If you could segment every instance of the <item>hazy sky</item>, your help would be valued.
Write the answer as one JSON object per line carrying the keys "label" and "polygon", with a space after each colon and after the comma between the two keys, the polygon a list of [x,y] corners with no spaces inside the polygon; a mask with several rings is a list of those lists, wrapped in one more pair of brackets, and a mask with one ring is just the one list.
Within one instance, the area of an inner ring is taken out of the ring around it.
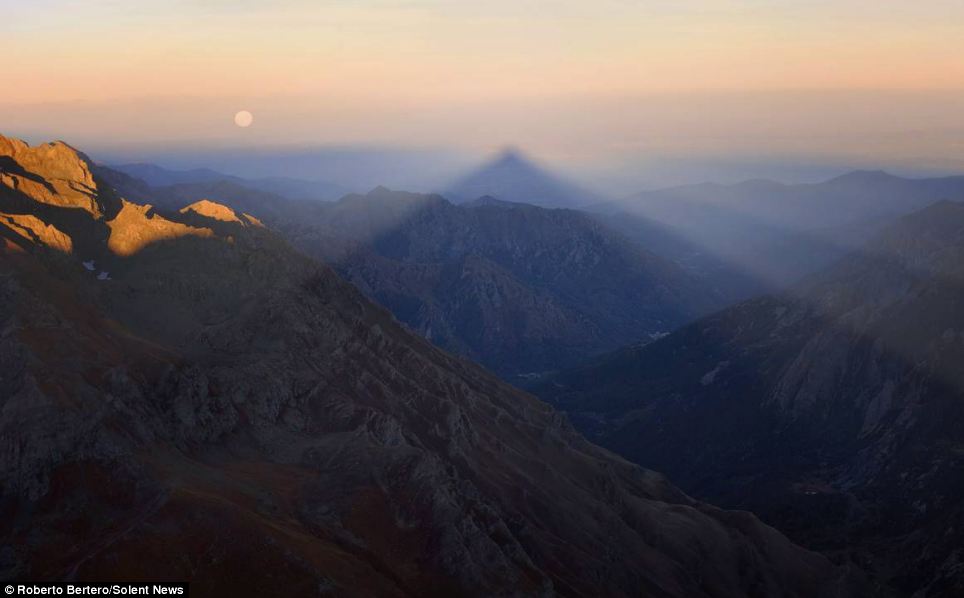
{"label": "hazy sky", "polygon": [[[480,152],[513,143],[555,162],[589,165],[597,171],[656,173],[667,164],[762,164],[774,162],[888,167],[916,171],[964,171],[964,2],[958,0],[631,0],[556,1],[514,0],[274,0],[1,0],[0,48],[5,58],[0,110],[0,131],[39,140],[54,136],[94,148],[210,146],[345,145],[448,147]],[[249,129],[235,127],[232,116],[239,109],[249,109],[256,119]]]}

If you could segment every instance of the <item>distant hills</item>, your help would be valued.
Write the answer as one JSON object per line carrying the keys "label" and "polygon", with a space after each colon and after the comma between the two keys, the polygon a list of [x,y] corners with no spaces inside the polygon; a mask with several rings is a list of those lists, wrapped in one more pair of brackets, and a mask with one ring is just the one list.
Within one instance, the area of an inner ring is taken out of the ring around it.
{"label": "distant hills", "polygon": [[507,149],[491,160],[461,178],[446,189],[443,194],[457,203],[476,199],[485,196],[508,202],[520,202],[550,208],[577,208],[602,201],[600,196],[560,177],[537,165],[518,150]]}
{"label": "distant hills", "polygon": [[350,191],[338,184],[322,181],[315,181],[282,177],[245,178],[224,174],[210,169],[172,170],[148,163],[129,164],[110,165],[111,169],[139,179],[155,187],[160,187],[198,183],[211,184],[225,182],[252,189],[264,191],[290,199],[304,200],[334,201]]}
{"label": "distant hills", "polygon": [[860,246],[900,216],[941,200],[964,200],[964,177],[906,179],[880,171],[857,171],[821,183],[788,185],[766,180],[754,180],[732,185],[702,184],[645,192],[621,201],[606,202],[592,207],[602,220],[624,232],[655,253],[678,262],[723,285],[738,279],[737,291],[745,297],[786,286],[824,267]]}
{"label": "distant hills", "polygon": [[[484,196],[490,196],[502,201],[527,203],[540,206],[574,208],[602,202],[603,198],[599,195],[574,184],[538,165],[518,150],[510,149],[460,177],[441,192],[456,203],[472,201]],[[267,177],[249,178],[230,175],[207,168],[180,170],[167,169],[151,163],[109,164],[111,169],[139,179],[154,187],[165,187],[177,185],[226,182],[296,200],[315,200],[334,201],[352,190],[332,182],[283,177]]]}
{"label": "distant hills", "polygon": [[[909,595],[952,596],[964,594],[964,580],[957,556],[964,541],[964,288],[964,203],[941,201],[903,217],[869,243],[785,293],[752,299],[689,325],[648,346],[628,348],[552,378],[539,387],[538,394],[563,409],[593,439],[643,465],[665,471],[687,491],[729,507],[750,509],[806,545],[842,555],[883,577]],[[960,180],[908,181],[876,173],[860,173],[822,184],[822,189],[875,188],[887,211],[926,201],[927,194],[953,191]],[[810,222],[830,221],[832,214],[809,214]]]}

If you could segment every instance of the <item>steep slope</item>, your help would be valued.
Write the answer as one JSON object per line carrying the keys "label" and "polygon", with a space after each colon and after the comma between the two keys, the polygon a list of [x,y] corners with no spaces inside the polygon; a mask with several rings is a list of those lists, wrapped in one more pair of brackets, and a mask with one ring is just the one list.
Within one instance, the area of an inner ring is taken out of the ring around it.
{"label": "steep slope", "polygon": [[600,202],[600,197],[592,192],[565,181],[535,164],[519,152],[511,149],[503,152],[476,170],[467,174],[448,188],[444,194],[459,201],[470,201],[485,196],[491,196],[503,201],[514,202],[523,202],[544,207],[557,208],[574,208]]}
{"label": "steep slope", "polygon": [[647,347],[625,350],[553,379],[537,392],[568,411],[590,437],[646,466],[665,471],[686,490],[732,507],[748,508],[812,547],[850,552],[907,592],[919,591],[921,596],[955,596],[964,591],[964,574],[958,550],[964,542],[964,369],[964,204],[942,202],[905,217],[866,248],[785,295],[751,300],[699,321]]}
{"label": "steep slope", "polygon": [[679,268],[644,251],[582,213],[569,210],[554,210],[490,200],[457,207],[440,197],[393,192],[381,187],[364,196],[352,195],[326,207],[320,217],[285,228],[293,242],[311,254],[323,258],[368,295],[391,310],[401,321],[442,347],[474,359],[506,377],[555,369],[627,343],[648,341],[654,335],[664,333],[723,303],[722,295],[707,288]]}
{"label": "steep slope", "polygon": [[[63,227],[75,246],[97,255],[69,253],[1,225],[6,244],[0,253],[0,508],[1,579],[189,579],[197,595],[266,594],[283,585],[288,595],[441,595],[847,596],[858,592],[846,571],[833,568],[824,558],[798,548],[748,514],[722,511],[687,498],[656,474],[638,468],[582,440],[554,410],[405,331],[326,267],[300,255],[263,227],[244,223],[240,213],[224,219],[227,208],[208,204],[164,215],[138,206],[128,236],[141,239],[174,224],[211,233],[155,237],[133,251],[118,255],[108,244],[120,225],[96,214],[123,213],[130,205],[96,182],[90,189],[96,210],[78,210],[90,223]],[[39,220],[48,214],[43,203],[6,186],[0,206],[10,211],[33,207]],[[104,209],[117,200],[120,212]]]}
{"label": "steep slope", "polygon": [[[744,297],[762,291],[779,289],[827,266],[850,251],[855,250],[899,217],[940,200],[964,200],[964,177],[925,179],[907,179],[880,172],[860,171],[817,184],[786,185],[772,181],[756,180],[733,185],[692,185],[643,193],[623,201],[595,206],[604,222],[614,226],[632,238],[644,237],[650,250],[664,257],[694,266],[720,278],[742,275]],[[652,235],[654,225],[672,235]]]}

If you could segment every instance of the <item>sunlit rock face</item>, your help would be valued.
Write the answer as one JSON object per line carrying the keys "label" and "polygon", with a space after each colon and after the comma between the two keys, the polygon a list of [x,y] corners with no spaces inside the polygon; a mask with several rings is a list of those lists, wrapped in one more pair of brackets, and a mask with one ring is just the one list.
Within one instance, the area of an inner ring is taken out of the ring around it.
{"label": "sunlit rock face", "polygon": [[[656,473],[638,468],[587,442],[555,410],[407,331],[324,265],[302,256],[269,230],[199,214],[152,215],[148,208],[118,201],[113,218],[68,221],[75,251],[67,255],[17,236],[25,251],[0,258],[0,433],[1,579],[185,579],[199,595],[274,595],[282,582],[288,595],[458,596],[654,596],[683,597],[872,595],[852,573],[798,547],[747,513],[723,511],[690,499]],[[120,256],[108,245],[115,229],[153,230],[162,215],[168,222],[202,217],[214,235],[167,235]],[[33,201],[16,204],[41,220],[63,209]]]}
{"label": "sunlit rock face", "polygon": [[[106,224],[111,229],[108,246],[116,255],[129,256],[158,241],[174,239],[189,235],[204,237],[209,237],[214,234],[211,229],[194,227],[171,221],[152,213],[152,206],[133,204],[124,200],[120,212]],[[227,212],[234,214],[227,208],[222,208]],[[235,216],[234,221],[241,223]]]}
{"label": "sunlit rock face", "polygon": [[[215,235],[211,228],[172,220],[159,214],[149,205],[136,204],[118,197],[112,189],[96,179],[88,158],[61,141],[30,147],[25,142],[0,136],[0,219],[11,242],[21,246],[25,244],[49,247],[69,254],[75,251],[73,236],[83,237],[85,254],[97,254],[104,248],[116,256],[129,256],[152,244],[185,236],[210,237]],[[245,225],[248,221],[242,219],[228,208],[209,201],[202,201],[186,208],[181,212],[200,216],[204,219]]]}
{"label": "sunlit rock face", "polygon": [[0,213],[0,221],[8,230],[21,236],[25,242],[42,244],[65,253],[71,253],[73,247],[71,238],[51,224],[46,223],[31,214],[8,214]]}
{"label": "sunlit rock face", "polygon": [[264,225],[259,219],[249,214],[243,212],[239,214],[227,206],[208,199],[202,199],[178,210],[182,214],[187,214],[192,213],[198,216],[223,222],[234,223],[244,226],[256,226],[263,227]]}
{"label": "sunlit rock face", "polygon": [[244,224],[240,218],[229,208],[206,199],[202,199],[181,209],[180,213],[194,212],[199,215],[225,222],[234,222],[240,224]]}
{"label": "sunlit rock face", "polygon": [[83,209],[95,217],[103,216],[103,210],[96,197],[96,185],[87,160],[75,150],[63,142],[54,142],[31,147],[21,140],[0,136],[0,184],[23,194],[38,202],[56,206]]}

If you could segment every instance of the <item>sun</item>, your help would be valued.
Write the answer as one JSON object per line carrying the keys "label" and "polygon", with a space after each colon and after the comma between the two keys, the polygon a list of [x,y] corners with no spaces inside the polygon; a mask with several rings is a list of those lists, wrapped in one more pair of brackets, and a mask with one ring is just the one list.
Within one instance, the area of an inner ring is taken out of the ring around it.
{"label": "sun", "polygon": [[246,110],[241,110],[235,114],[234,119],[235,124],[240,127],[244,128],[250,126],[253,121],[253,117],[252,113]]}

